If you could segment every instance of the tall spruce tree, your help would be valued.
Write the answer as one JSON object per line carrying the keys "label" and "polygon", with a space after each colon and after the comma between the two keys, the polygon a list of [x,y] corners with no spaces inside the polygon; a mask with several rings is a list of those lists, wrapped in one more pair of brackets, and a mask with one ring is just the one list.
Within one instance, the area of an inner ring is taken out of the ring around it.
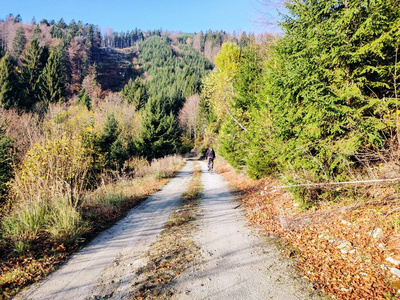
{"label": "tall spruce tree", "polygon": [[0,102],[1,106],[7,109],[13,107],[18,107],[20,98],[19,79],[16,71],[16,67],[13,63],[7,51],[5,56],[0,59]]}
{"label": "tall spruce tree", "polygon": [[13,57],[16,59],[18,59],[20,55],[23,51],[25,47],[26,42],[27,42],[24,29],[23,29],[21,25],[16,31],[15,37],[14,37],[12,45],[13,49]]}
{"label": "tall spruce tree", "polygon": [[146,102],[147,102],[148,97],[147,90],[145,85],[140,77],[139,77],[134,80],[130,79],[128,83],[126,84],[121,92],[121,94],[126,101],[135,105],[136,109],[136,110],[140,110],[144,107]]}
{"label": "tall spruce tree", "polygon": [[39,87],[41,92],[40,95],[42,101],[47,104],[52,103],[58,102],[62,102],[65,94],[65,67],[63,59],[62,48],[51,50],[49,57],[45,66],[40,76],[40,85]]}
{"label": "tall spruce tree", "polygon": [[145,156],[150,160],[154,158],[159,158],[169,154],[172,154],[177,152],[179,148],[179,142],[180,130],[176,119],[172,113],[171,105],[161,99],[162,98],[153,97],[146,103],[142,118],[141,129],[138,140],[138,148],[140,152],[139,154]]}
{"label": "tall spruce tree", "polygon": [[[304,180],[322,180],[343,179],[349,167],[357,162],[357,154],[379,149],[383,144],[386,134],[392,130],[394,115],[390,113],[395,107],[396,81],[398,66],[399,25],[400,8],[396,0],[375,1],[335,1],[293,1],[287,6],[290,13],[282,24],[285,32],[285,37],[278,42],[265,73],[265,84],[259,98],[263,114],[253,110],[254,121],[252,131],[259,133],[253,142],[254,146],[250,158],[261,159],[257,152],[262,152],[278,166],[278,170],[287,174],[288,178],[302,174]],[[254,175],[259,175],[266,171],[262,169],[272,164],[254,165]],[[384,115],[393,115],[384,121]]]}
{"label": "tall spruce tree", "polygon": [[21,103],[22,106],[28,109],[32,108],[33,105],[41,100],[41,91],[40,89],[42,77],[41,76],[44,67],[45,67],[47,59],[47,48],[40,46],[38,39],[34,38],[31,42],[29,47],[25,51],[21,59],[22,66],[22,83],[26,93],[25,98]]}

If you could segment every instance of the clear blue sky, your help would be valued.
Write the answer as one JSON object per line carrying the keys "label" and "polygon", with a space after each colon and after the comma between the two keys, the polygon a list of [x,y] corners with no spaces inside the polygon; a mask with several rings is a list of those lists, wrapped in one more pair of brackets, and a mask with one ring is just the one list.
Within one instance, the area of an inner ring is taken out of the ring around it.
{"label": "clear blue sky", "polygon": [[270,16],[276,16],[276,7],[260,7],[259,0],[142,0],[45,0],[0,0],[0,18],[4,19],[8,14],[21,15],[23,22],[30,22],[34,16],[38,23],[43,19],[58,21],[62,16],[67,24],[72,20],[98,25],[101,29],[111,28],[115,31],[125,31],[137,28],[144,30],[160,29],[187,32],[195,32],[211,30],[242,31],[259,33],[266,31],[270,32],[275,30],[260,25],[260,19],[264,13]]}

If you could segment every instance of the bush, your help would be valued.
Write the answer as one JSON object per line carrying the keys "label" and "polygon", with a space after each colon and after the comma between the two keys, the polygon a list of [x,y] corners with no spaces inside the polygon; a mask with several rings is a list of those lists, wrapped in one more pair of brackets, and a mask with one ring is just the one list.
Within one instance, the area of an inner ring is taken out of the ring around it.
{"label": "bush", "polygon": [[91,161],[82,145],[80,137],[76,136],[68,137],[64,136],[60,138],[52,140],[48,140],[42,144],[36,144],[28,152],[18,171],[12,184],[12,188],[17,200],[23,203],[42,201],[46,201],[50,202],[57,199],[67,197],[73,207],[79,206],[80,200],[88,184]]}

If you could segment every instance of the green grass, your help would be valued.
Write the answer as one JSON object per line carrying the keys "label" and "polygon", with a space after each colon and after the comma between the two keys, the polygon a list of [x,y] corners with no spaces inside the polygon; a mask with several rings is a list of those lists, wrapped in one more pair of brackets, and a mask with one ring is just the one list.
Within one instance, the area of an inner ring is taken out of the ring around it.
{"label": "green grass", "polygon": [[49,208],[47,204],[40,202],[29,203],[24,206],[20,206],[19,209],[14,210],[8,215],[6,215],[2,221],[2,225],[3,236],[11,241],[16,252],[21,253],[29,249],[31,242],[35,239],[46,224],[48,219]]}
{"label": "green grass", "polygon": [[86,232],[89,230],[89,226],[87,222],[83,220],[81,215],[76,209],[69,205],[66,200],[61,199],[60,201],[56,202],[49,215],[49,220],[47,228],[47,231],[50,235],[52,239],[58,243],[64,243],[69,244],[74,242]]}

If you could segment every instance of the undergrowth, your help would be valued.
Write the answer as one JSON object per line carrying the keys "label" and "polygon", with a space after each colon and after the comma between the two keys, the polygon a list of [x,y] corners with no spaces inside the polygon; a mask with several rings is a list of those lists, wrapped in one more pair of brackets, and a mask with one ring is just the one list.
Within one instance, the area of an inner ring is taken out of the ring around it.
{"label": "undergrowth", "polygon": [[290,257],[295,256],[297,265],[304,275],[312,281],[314,287],[337,299],[375,299],[400,298],[396,293],[400,288],[400,281],[398,277],[393,275],[390,270],[398,266],[392,264],[387,260],[390,256],[396,260],[400,260],[399,227],[400,211],[398,207],[399,194],[396,186],[375,186],[358,190],[359,194],[351,199],[320,199],[318,205],[314,205],[305,210],[293,196],[283,189],[277,187],[283,184],[272,178],[260,180],[252,180],[242,174],[238,174],[228,165],[220,159],[216,169],[227,180],[233,183],[238,190],[242,192],[242,201],[246,204],[247,216],[251,222],[265,230],[266,234],[281,238],[284,245],[290,245],[290,249],[282,252]]}
{"label": "undergrowth", "polygon": [[[108,227],[124,216],[128,210],[136,205],[141,201],[161,188],[174,174],[182,165],[183,159],[177,155],[160,159],[147,166],[147,173],[142,172],[140,177],[130,178],[119,178],[116,182],[112,180],[99,186],[95,191],[84,193],[79,207],[74,207],[68,198],[60,198],[49,201],[31,201],[24,204],[15,205],[10,212],[3,217],[0,235],[0,299],[9,299],[22,288],[41,279],[51,272],[70,255],[80,248],[94,237],[96,233]],[[160,173],[168,175],[159,176]]]}

